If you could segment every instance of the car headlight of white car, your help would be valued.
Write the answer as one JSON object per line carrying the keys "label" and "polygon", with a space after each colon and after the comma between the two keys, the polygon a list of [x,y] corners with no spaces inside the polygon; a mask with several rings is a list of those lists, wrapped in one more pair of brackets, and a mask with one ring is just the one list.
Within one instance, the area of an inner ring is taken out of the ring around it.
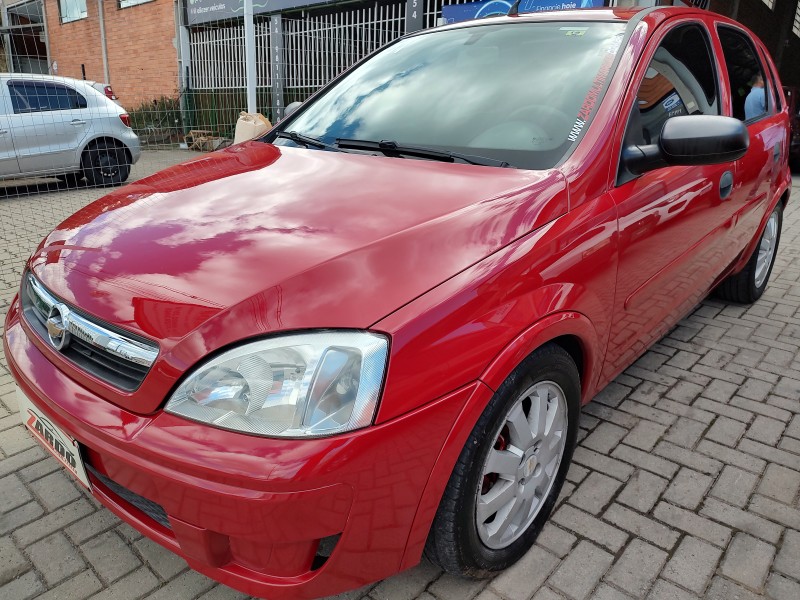
{"label": "car headlight of white car", "polygon": [[332,435],[368,426],[374,418],[385,373],[388,353],[387,337],[370,332],[343,330],[295,334],[251,342],[227,351],[198,367],[191,373],[168,400],[165,410],[170,413],[229,430],[270,437],[316,437]]}

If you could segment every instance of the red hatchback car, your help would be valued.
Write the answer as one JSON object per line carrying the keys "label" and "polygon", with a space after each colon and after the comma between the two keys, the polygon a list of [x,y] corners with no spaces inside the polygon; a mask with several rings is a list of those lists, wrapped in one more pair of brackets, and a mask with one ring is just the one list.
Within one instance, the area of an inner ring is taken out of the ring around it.
{"label": "red hatchback car", "polygon": [[391,43],[323,88],[264,138],[208,155],[123,187],[65,220],[32,254],[7,318],[3,343],[19,390],[23,418],[33,433],[112,511],[210,577],[247,593],[277,598],[310,598],[353,588],[411,567],[425,555],[448,571],[477,578],[509,566],[529,549],[557,500],[575,445],[580,408],[711,291],[737,303],[759,299],[770,277],[790,188],[788,111],[774,65],[761,43],[742,26],[712,13],[679,7],[635,11],[609,9],[514,15],[423,31]]}

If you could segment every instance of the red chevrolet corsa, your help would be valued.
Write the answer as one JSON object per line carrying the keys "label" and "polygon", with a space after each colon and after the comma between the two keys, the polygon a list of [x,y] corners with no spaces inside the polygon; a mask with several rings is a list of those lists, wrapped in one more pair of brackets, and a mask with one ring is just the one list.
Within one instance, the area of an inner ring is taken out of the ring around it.
{"label": "red chevrolet corsa", "polygon": [[638,12],[606,9],[501,17],[420,32],[388,45],[317,93],[264,138],[208,155],[126,186],[69,217],[33,252],[7,318],[4,340],[24,419],[33,432],[110,510],[208,576],[245,592],[275,598],[312,598],[359,586],[416,565],[424,554],[449,572],[481,577],[511,565],[529,549],[554,506],[575,446],[580,408],[712,290],[735,303],[759,299],[770,277],[789,191],[787,108],[773,63],[761,43],[735,22],[698,9],[658,8]]}

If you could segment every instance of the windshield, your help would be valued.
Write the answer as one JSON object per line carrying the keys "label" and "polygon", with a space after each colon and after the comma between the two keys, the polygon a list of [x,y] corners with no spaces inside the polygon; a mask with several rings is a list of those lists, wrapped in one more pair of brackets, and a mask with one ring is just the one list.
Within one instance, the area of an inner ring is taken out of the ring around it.
{"label": "windshield", "polygon": [[[603,90],[624,33],[624,23],[524,23],[496,24],[433,32],[402,39],[352,71],[294,118],[287,119],[280,129],[306,135],[335,146],[337,139],[391,141],[401,145],[431,148],[501,160],[519,168],[538,169],[551,168],[561,160],[586,125]],[[286,138],[273,140],[278,145],[303,145]]]}

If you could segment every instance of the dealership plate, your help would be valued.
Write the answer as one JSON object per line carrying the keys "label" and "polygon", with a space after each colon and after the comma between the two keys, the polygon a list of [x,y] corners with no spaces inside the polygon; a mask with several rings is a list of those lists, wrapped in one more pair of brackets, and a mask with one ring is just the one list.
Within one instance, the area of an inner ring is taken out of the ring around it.
{"label": "dealership plate", "polygon": [[90,483],[81,456],[78,442],[59,429],[42,411],[35,406],[17,386],[16,393],[20,411],[20,416],[24,425],[28,428],[41,445],[57,458],[85,487],[90,488]]}

